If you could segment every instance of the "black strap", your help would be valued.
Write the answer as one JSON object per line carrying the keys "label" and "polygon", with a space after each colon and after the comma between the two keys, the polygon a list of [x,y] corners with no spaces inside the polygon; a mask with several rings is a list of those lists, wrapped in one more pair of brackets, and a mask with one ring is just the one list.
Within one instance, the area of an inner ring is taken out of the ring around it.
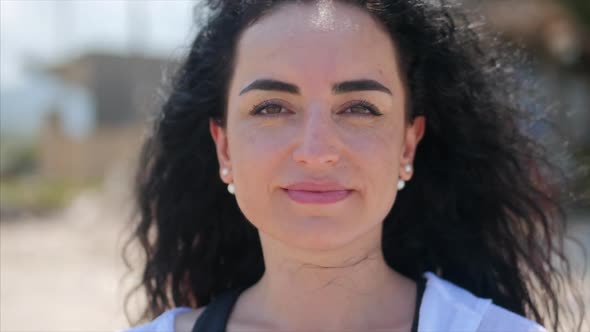
{"label": "black strap", "polygon": [[192,332],[225,332],[228,320],[234,305],[240,295],[247,287],[243,287],[235,289],[229,290],[223,293],[211,301],[199,317],[192,328]]}
{"label": "black strap", "polygon": [[422,300],[426,286],[426,281],[424,278],[420,278],[417,282],[416,280],[417,287],[416,302],[411,332],[418,332],[419,313]]}
{"label": "black strap", "polygon": [[[192,328],[192,332],[225,332],[228,320],[233,308],[239,296],[248,287],[242,287],[227,291],[216,298],[210,303],[199,317]],[[416,303],[411,332],[417,332],[419,317],[419,312],[425,287],[425,281],[422,277],[417,283]]]}

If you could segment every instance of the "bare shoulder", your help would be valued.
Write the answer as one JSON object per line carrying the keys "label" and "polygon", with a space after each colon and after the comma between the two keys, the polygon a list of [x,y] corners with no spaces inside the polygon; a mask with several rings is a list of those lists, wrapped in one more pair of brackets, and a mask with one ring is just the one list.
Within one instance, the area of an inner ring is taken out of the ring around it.
{"label": "bare shoulder", "polygon": [[191,332],[194,325],[196,321],[201,314],[205,310],[206,306],[200,308],[181,313],[178,315],[176,317],[174,328],[174,332]]}

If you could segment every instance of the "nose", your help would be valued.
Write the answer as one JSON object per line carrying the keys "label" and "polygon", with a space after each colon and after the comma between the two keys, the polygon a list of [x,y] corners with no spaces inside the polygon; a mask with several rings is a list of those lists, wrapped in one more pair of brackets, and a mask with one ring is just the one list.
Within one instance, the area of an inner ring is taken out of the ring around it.
{"label": "nose", "polygon": [[329,110],[320,108],[309,110],[304,118],[297,145],[293,152],[293,158],[296,162],[304,164],[308,166],[323,167],[336,164],[340,158],[338,147],[338,139]]}

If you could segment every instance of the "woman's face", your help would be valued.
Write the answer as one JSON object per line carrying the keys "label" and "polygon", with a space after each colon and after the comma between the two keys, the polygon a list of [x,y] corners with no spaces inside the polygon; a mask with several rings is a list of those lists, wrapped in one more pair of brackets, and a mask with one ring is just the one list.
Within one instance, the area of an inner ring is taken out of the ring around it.
{"label": "woman's face", "polygon": [[415,148],[423,132],[423,119],[419,118],[411,125],[406,125],[404,118],[405,92],[397,65],[395,48],[388,35],[369,15],[357,8],[326,1],[313,5],[286,5],[245,30],[238,44],[234,71],[228,94],[227,126],[225,131],[211,122],[211,132],[216,144],[220,166],[229,168],[230,174],[221,178],[227,183],[234,182],[237,202],[244,215],[264,234],[289,245],[309,249],[326,249],[337,248],[366,237],[378,238],[383,221],[395,201],[399,177],[407,180],[412,176],[401,168],[412,161]]}

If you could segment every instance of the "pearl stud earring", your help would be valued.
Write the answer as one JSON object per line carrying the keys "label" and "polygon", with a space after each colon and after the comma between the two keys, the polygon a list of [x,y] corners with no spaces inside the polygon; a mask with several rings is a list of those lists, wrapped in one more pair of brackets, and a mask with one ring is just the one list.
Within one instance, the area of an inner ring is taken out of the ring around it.
{"label": "pearl stud earring", "polygon": [[398,180],[397,188],[398,190],[402,190],[405,186],[405,181],[401,179]]}
{"label": "pearl stud earring", "polygon": [[407,164],[404,169],[407,173],[411,173],[413,170],[412,166],[411,164]]}
{"label": "pearl stud earring", "polygon": [[[233,183],[229,183],[231,184],[228,184],[227,189],[230,194],[235,194],[235,185]],[[229,173],[229,172],[228,168],[224,168],[226,167],[222,168],[221,172],[223,176],[227,176]]]}
{"label": "pearl stud earring", "polygon": [[[406,181],[402,180],[404,179],[399,179],[398,181],[397,188],[398,190],[402,190],[405,187]],[[413,168],[411,164],[407,164],[406,166],[405,164],[404,171],[407,173],[412,173],[413,169]]]}

